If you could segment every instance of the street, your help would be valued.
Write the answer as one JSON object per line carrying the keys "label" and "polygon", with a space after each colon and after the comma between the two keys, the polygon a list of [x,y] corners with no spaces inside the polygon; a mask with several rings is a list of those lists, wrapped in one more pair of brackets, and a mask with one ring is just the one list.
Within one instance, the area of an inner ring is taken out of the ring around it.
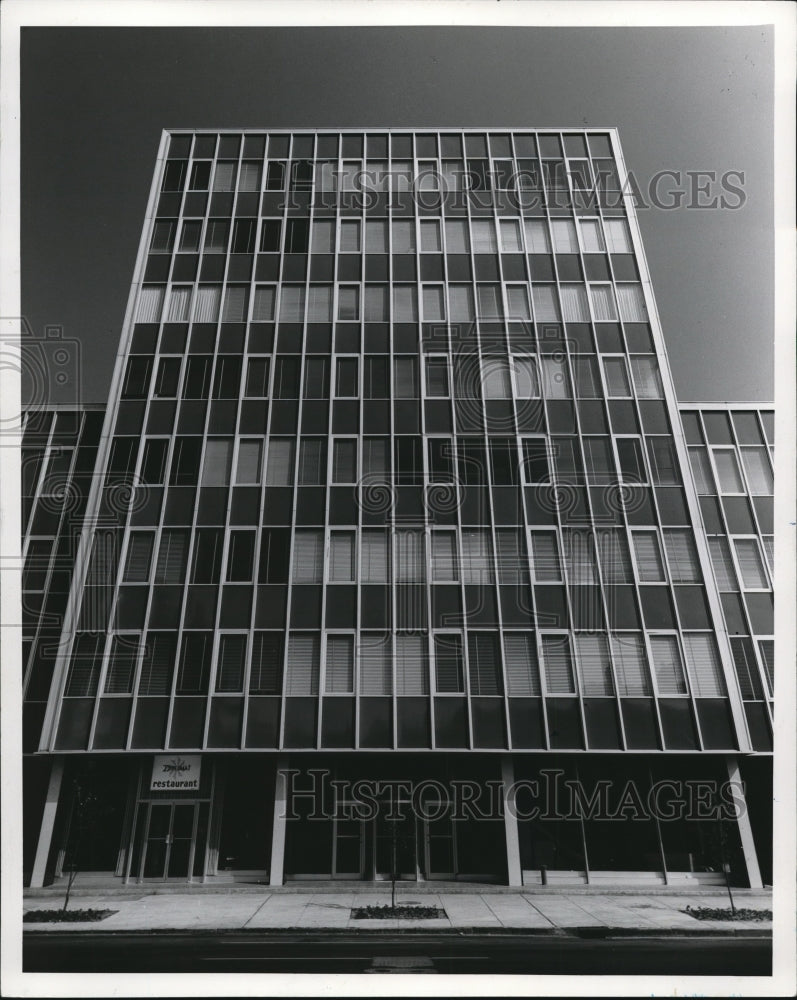
{"label": "street", "polygon": [[563,975],[606,974],[637,975],[767,975],[771,973],[772,941],[765,937],[673,936],[584,938],[567,934],[387,934],[220,933],[135,933],[37,932],[23,935],[23,969],[27,972],[93,972],[334,973],[398,973]]}

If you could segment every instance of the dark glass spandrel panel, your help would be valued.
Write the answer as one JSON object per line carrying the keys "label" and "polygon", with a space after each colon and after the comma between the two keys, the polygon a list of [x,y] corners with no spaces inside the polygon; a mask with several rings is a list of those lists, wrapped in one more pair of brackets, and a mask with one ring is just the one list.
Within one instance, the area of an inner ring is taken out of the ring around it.
{"label": "dark glass spandrel panel", "polygon": [[182,749],[201,748],[203,744],[203,738],[206,703],[205,697],[181,697],[175,699],[172,717],[169,741],[169,747]]}
{"label": "dark glass spandrel panel", "polygon": [[248,705],[245,745],[247,749],[259,748],[266,749],[277,748],[279,741],[280,699],[272,697],[250,697]]}
{"label": "dark glass spandrel panel", "polygon": [[396,702],[397,706],[397,740],[399,748],[431,748],[430,723],[430,706],[428,698],[399,697]]}
{"label": "dark glass spandrel panel", "polygon": [[316,748],[316,736],[318,703],[316,698],[288,697],[285,702],[285,724],[283,745],[287,748]]}
{"label": "dark glass spandrel panel", "polygon": [[162,749],[165,744],[165,735],[167,717],[169,705],[169,698],[139,698],[136,705],[131,744],[131,749]]}
{"label": "dark glass spandrel panel", "polygon": [[540,749],[545,747],[545,731],[542,708],[542,700],[538,698],[510,698],[509,703],[510,727],[513,747],[517,749]]}
{"label": "dark glass spandrel panel", "polygon": [[714,412],[703,412],[703,419],[707,438],[710,444],[732,444],[733,442],[728,416],[725,412],[718,411]]}
{"label": "dark glass spandrel panel", "polygon": [[700,586],[674,586],[678,614],[682,629],[708,629],[713,626],[704,588]]}
{"label": "dark glass spandrel panel", "polygon": [[505,749],[507,745],[504,711],[504,702],[502,698],[471,698],[471,706],[474,748]]}
{"label": "dark glass spandrel panel", "polygon": [[61,711],[55,744],[55,750],[87,750],[89,733],[94,705],[94,698],[70,698],[62,701]]}
{"label": "dark glass spandrel panel", "polygon": [[640,597],[645,625],[649,629],[672,629],[676,627],[674,613],[669,593],[669,589],[665,586],[645,586],[640,588]]}
{"label": "dark glass spandrel panel", "polygon": [[435,743],[438,748],[468,748],[468,732],[466,699],[453,697],[435,698]]}
{"label": "dark glass spandrel panel", "polygon": [[354,698],[323,698],[322,709],[322,724],[321,743],[323,748],[354,748]]}
{"label": "dark glass spandrel panel", "polygon": [[753,749],[760,752],[771,752],[773,747],[772,732],[763,702],[746,702],[744,705],[748,728]]}
{"label": "dark glass spandrel panel", "polygon": [[[666,526],[673,525],[686,525],[690,523],[690,518],[687,510],[683,492],[679,487],[657,487],[655,493],[662,524]],[[712,498],[702,497],[700,501],[707,500],[712,500]]]}
{"label": "dark glass spandrel panel", "polygon": [[736,750],[738,747],[727,699],[707,699],[701,698],[696,701],[697,711],[704,749],[709,750],[716,750],[727,749]]}
{"label": "dark glass spandrel panel", "polygon": [[213,697],[211,703],[210,718],[208,732],[208,746],[222,748],[236,748],[241,746],[241,733],[243,714],[244,699],[235,697]]}
{"label": "dark glass spandrel panel", "polygon": [[360,747],[377,748],[391,748],[393,743],[392,702],[391,698],[372,697],[360,698],[359,711],[359,743]]}
{"label": "dark glass spandrel panel", "polygon": [[772,635],[774,631],[773,597],[771,593],[745,593],[745,599],[753,632],[758,635]]}
{"label": "dark glass spandrel panel", "polygon": [[578,700],[574,698],[546,698],[546,705],[550,743],[551,749],[583,749],[584,747]]}
{"label": "dark glass spandrel panel", "polygon": [[716,534],[725,533],[725,528],[723,523],[719,505],[715,497],[707,496],[702,496],[699,498],[703,523],[706,533],[709,534]]}
{"label": "dark glass spandrel panel", "polygon": [[286,585],[266,585],[257,587],[257,595],[254,624],[256,628],[273,628],[284,629],[286,616],[287,595],[288,589]]}
{"label": "dark glass spandrel panel", "polygon": [[622,714],[626,740],[626,745],[629,750],[660,749],[660,744],[653,700],[648,698],[623,698],[621,702]]}
{"label": "dark glass spandrel panel", "polygon": [[606,698],[584,699],[584,707],[588,746],[592,749],[622,749],[622,744],[617,715],[616,703],[614,699]]}
{"label": "dark glass spandrel panel", "polygon": [[667,699],[661,698],[658,703],[661,717],[665,748],[671,750],[690,750],[699,748],[696,731],[692,715],[691,705],[688,699]]}
{"label": "dark glass spandrel panel", "polygon": [[721,498],[729,534],[755,534],[755,528],[748,500],[744,497],[735,497],[728,496]]}

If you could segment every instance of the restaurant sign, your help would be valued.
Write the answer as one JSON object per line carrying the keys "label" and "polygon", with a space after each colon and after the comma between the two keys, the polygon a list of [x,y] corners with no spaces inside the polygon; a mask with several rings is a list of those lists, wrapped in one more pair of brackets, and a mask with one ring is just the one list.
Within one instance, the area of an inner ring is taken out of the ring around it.
{"label": "restaurant sign", "polygon": [[150,787],[150,791],[198,791],[200,783],[201,761],[201,755],[154,755]]}

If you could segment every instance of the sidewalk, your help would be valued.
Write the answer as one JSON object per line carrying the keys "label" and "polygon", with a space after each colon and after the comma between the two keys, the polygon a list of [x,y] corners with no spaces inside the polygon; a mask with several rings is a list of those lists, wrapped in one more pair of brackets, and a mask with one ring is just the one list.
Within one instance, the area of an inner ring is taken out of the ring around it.
{"label": "sidewalk", "polygon": [[[118,912],[97,922],[23,923],[24,932],[158,932],[223,931],[227,932],[326,931],[432,931],[496,933],[526,931],[537,934],[582,933],[601,935],[610,932],[650,935],[680,933],[692,934],[771,935],[772,921],[699,921],[682,911],[687,907],[728,907],[728,894],[719,890],[655,892],[604,889],[588,892],[515,890],[497,891],[415,891],[404,886],[397,888],[396,904],[435,906],[445,910],[445,919],[353,919],[351,907],[390,904],[390,885],[335,891],[321,891],[315,886],[288,892],[265,888],[258,892],[216,891],[210,893],[152,892],[143,886],[137,895],[84,891],[70,898],[70,909],[110,909]],[[25,895],[24,910],[61,908],[64,891],[55,888],[51,893],[41,890]],[[770,891],[734,890],[736,908],[771,909]]]}

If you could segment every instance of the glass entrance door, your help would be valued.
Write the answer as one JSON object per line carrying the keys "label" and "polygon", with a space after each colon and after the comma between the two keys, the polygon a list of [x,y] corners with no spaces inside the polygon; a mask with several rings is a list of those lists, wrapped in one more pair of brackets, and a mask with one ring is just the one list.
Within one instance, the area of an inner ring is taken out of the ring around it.
{"label": "glass entrance door", "polygon": [[415,881],[419,879],[417,824],[410,801],[391,802],[389,798],[379,800],[379,810],[374,823],[374,843],[375,877],[379,880],[390,879],[394,873],[398,879]]}
{"label": "glass entrance door", "polygon": [[425,877],[431,880],[454,880],[458,871],[455,828],[450,815],[445,815],[441,818],[437,819],[424,820],[424,845]]}
{"label": "glass entrance door", "polygon": [[194,803],[150,803],[148,808],[144,852],[141,864],[141,878],[158,880],[175,879],[187,880],[191,871],[198,810],[198,805]]}

